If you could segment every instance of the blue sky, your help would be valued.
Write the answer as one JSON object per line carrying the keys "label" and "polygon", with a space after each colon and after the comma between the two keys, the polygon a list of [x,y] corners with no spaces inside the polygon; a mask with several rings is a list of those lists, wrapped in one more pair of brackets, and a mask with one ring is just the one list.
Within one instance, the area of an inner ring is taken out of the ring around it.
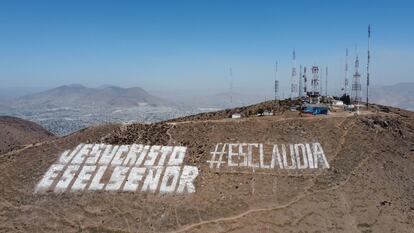
{"label": "blue sky", "polygon": [[274,76],[274,63],[278,59],[281,87],[286,89],[290,81],[291,57],[292,49],[296,49],[297,63],[306,66],[316,64],[329,67],[330,89],[337,90],[343,81],[345,48],[350,50],[350,72],[353,72],[352,61],[355,55],[355,44],[361,60],[361,73],[365,78],[367,25],[372,24],[372,85],[381,85],[413,81],[414,42],[414,30],[413,1],[213,1],[60,1],[0,1],[0,79],[2,88],[21,86],[50,87],[66,84],[79,83],[90,86],[109,84],[124,86],[140,86],[151,90],[184,89],[201,89],[224,90],[229,86],[229,66],[233,69],[236,90],[262,90],[270,93]]}

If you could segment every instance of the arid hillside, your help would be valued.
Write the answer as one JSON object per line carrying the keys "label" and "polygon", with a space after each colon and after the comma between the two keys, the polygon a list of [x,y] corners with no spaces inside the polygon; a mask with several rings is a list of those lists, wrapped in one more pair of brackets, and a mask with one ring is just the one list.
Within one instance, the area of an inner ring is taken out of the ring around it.
{"label": "arid hillside", "polygon": [[376,106],[358,116],[348,113],[335,113],[325,116],[299,117],[297,112],[286,111],[275,116],[253,117],[238,119],[229,119],[226,112],[217,117],[212,113],[154,124],[104,125],[87,129],[65,137],[4,154],[0,156],[0,232],[385,232],[413,232],[414,222],[414,113],[386,107]]}
{"label": "arid hillside", "polygon": [[0,116],[0,155],[5,153],[16,149],[23,146],[36,143],[53,138],[53,134],[48,131],[37,124],[32,122],[14,117]]}

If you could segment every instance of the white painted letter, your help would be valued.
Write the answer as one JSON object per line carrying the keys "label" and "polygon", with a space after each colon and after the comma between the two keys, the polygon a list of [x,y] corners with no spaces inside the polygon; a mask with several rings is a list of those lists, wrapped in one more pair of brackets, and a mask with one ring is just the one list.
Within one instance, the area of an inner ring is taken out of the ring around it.
{"label": "white painted letter", "polygon": [[277,163],[278,164],[280,169],[283,169],[283,163],[279,152],[278,147],[277,145],[274,145],[273,148],[271,164],[271,166],[270,166],[272,169],[275,168],[275,164]]}
{"label": "white painted letter", "polygon": [[268,165],[265,165],[264,162],[264,155],[263,144],[259,144],[260,160],[260,168],[267,169],[271,166]]}
{"label": "white painted letter", "polygon": [[79,144],[69,155],[70,150],[68,150],[62,153],[59,159],[59,163],[64,164],[68,164],[75,155],[84,145],[85,144]]}
{"label": "white painted letter", "polygon": [[109,165],[111,161],[119,147],[118,145],[115,146],[109,145],[108,144],[102,155],[99,161],[99,165]]}
{"label": "white painted letter", "polygon": [[126,182],[123,188],[123,191],[129,191],[133,192],[137,190],[139,183],[142,179],[144,174],[145,174],[146,168],[144,167],[132,167],[132,168],[129,174]]}
{"label": "white painted letter", "polygon": [[124,166],[133,166],[137,159],[139,153],[141,153],[143,149],[143,145],[139,144],[133,144],[132,146],[131,144],[130,150],[122,164]]}
{"label": "white painted letter", "polygon": [[306,146],[307,158],[308,158],[309,168],[316,168],[314,167],[313,156],[310,145],[308,144],[304,145]]}
{"label": "white painted letter", "polygon": [[124,181],[127,173],[130,168],[128,167],[120,166],[116,166],[107,185],[106,184],[105,190],[117,191],[120,188]]}
{"label": "white painted letter", "polygon": [[[295,155],[297,164],[297,168],[300,169],[304,169],[308,168],[308,160],[306,154],[305,145],[301,144],[295,144],[294,147],[295,151]],[[302,157],[303,165],[301,162],[301,156]]]}
{"label": "white painted letter", "polygon": [[141,153],[140,153],[138,158],[135,164],[135,166],[139,166],[137,167],[141,166],[142,163],[148,152],[150,148],[150,147],[151,146],[148,145],[144,146],[144,147]]}
{"label": "white painted letter", "polygon": [[329,168],[329,165],[324,153],[324,152],[320,143],[313,143],[313,147],[314,163],[315,168],[318,168],[318,165],[321,164],[322,166],[322,168]]}
{"label": "white painted letter", "polygon": [[228,166],[230,167],[234,166],[238,166],[238,163],[233,163],[232,160],[232,156],[235,156],[239,154],[237,153],[233,153],[233,147],[235,147],[239,145],[237,144],[230,144],[232,143],[228,144]]}
{"label": "white painted letter", "polygon": [[147,158],[144,162],[144,166],[152,166],[154,165],[157,158],[159,154],[161,146],[152,146],[148,154],[147,153]]}
{"label": "white painted letter", "polygon": [[292,163],[289,167],[287,160],[286,148],[284,144],[282,144],[282,155],[284,167],[286,169],[296,169],[296,163],[294,153],[293,145],[291,143],[290,146],[290,153],[291,163]]}
{"label": "white painted letter", "polygon": [[[160,192],[164,192],[166,193],[170,192],[174,192],[176,188],[180,174],[180,167],[176,166],[166,167],[165,171],[161,184],[160,188]],[[170,181],[171,179],[171,183]]]}
{"label": "white painted letter", "polygon": [[105,144],[95,144],[92,149],[90,153],[90,156],[86,159],[85,164],[92,165],[96,165],[102,152],[102,150],[104,150],[106,146]]}
{"label": "white painted letter", "polygon": [[56,193],[65,192],[69,186],[75,176],[75,175],[79,169],[80,166],[78,165],[69,165],[64,172],[58,183],[56,185],[54,190]]}
{"label": "white painted letter", "polygon": [[[240,143],[239,146],[239,154],[238,152],[239,158],[239,166],[243,166],[246,167],[248,166],[247,153],[244,152],[243,147],[245,146],[249,146],[245,143]],[[243,157],[243,161],[241,164],[240,161],[240,157]]]}
{"label": "white painted letter", "polygon": [[173,150],[173,147],[171,146],[163,146],[161,149],[161,154],[160,158],[158,162],[158,166],[164,166],[164,165],[167,155],[170,155],[170,157]]}
{"label": "white painted letter", "polygon": [[71,162],[71,164],[83,164],[86,158],[89,154],[93,145],[94,144],[85,144],[79,151],[75,156]]}
{"label": "white painted letter", "polygon": [[[157,189],[161,174],[163,170],[163,167],[151,167],[149,168],[148,169],[148,173],[145,179],[144,183],[142,187],[142,191],[146,191],[155,192]],[[154,170],[156,170],[155,175],[154,174]]]}
{"label": "white painted letter", "polygon": [[114,157],[111,163],[112,167],[113,166],[121,165],[126,156],[124,155],[128,153],[130,146],[128,145],[123,145],[121,146],[120,146],[117,152],[116,152]]}
{"label": "white painted letter", "polygon": [[53,183],[56,178],[60,172],[64,169],[65,165],[59,164],[52,164],[49,169],[38,184],[35,191],[36,193],[40,192],[44,192],[48,190]]}
{"label": "white painted letter", "polygon": [[99,165],[98,170],[95,174],[88,189],[91,190],[101,190],[103,189],[105,184],[101,183],[100,184],[101,179],[103,176],[107,168],[107,166],[100,166]]}
{"label": "white painted letter", "polygon": [[253,164],[253,146],[256,147],[258,147],[258,144],[256,143],[251,143],[253,144],[248,144],[248,166],[252,168],[258,168],[259,166],[259,164],[257,163]]}
{"label": "white painted letter", "polygon": [[186,152],[187,148],[182,146],[178,146],[174,147],[173,151],[169,160],[168,163],[169,166],[180,166],[182,163],[184,159]]}
{"label": "white painted letter", "polygon": [[198,175],[198,168],[194,166],[184,166],[183,171],[180,178],[179,185],[177,191],[178,193],[182,193],[186,187],[188,193],[194,193],[195,191],[195,187],[193,183],[195,179]]}
{"label": "white painted letter", "polygon": [[92,177],[93,172],[95,172],[96,168],[96,166],[86,166],[85,164],[81,170],[77,178],[71,188],[71,191],[77,191],[85,189],[86,185],[87,185]]}

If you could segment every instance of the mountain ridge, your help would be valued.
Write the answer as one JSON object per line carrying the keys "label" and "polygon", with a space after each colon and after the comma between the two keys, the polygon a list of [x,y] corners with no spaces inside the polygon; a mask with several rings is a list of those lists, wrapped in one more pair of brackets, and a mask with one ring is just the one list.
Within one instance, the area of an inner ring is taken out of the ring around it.
{"label": "mountain ridge", "polygon": [[151,95],[143,89],[139,87],[124,88],[113,86],[109,86],[102,88],[92,88],[77,84],[72,84],[70,85],[64,85],[41,92],[27,95],[17,98],[11,101],[11,104],[21,108],[28,107],[34,107],[43,105],[47,105],[51,107],[68,106],[78,106],[94,104],[98,105],[100,107],[135,107],[145,103],[152,106],[160,106],[169,104],[168,102]]}

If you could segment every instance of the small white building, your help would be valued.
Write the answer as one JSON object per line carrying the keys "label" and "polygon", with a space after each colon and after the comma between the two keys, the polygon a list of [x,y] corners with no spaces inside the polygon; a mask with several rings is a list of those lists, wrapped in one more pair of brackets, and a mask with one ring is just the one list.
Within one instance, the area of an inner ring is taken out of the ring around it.
{"label": "small white building", "polygon": [[235,113],[233,114],[232,114],[231,118],[234,119],[240,119],[242,117],[240,113]]}
{"label": "small white building", "polygon": [[343,107],[344,105],[343,101],[339,100],[333,100],[332,103],[333,106],[339,107]]}
{"label": "small white building", "polygon": [[273,111],[269,110],[265,110],[263,113],[263,116],[272,116],[273,115]]}

